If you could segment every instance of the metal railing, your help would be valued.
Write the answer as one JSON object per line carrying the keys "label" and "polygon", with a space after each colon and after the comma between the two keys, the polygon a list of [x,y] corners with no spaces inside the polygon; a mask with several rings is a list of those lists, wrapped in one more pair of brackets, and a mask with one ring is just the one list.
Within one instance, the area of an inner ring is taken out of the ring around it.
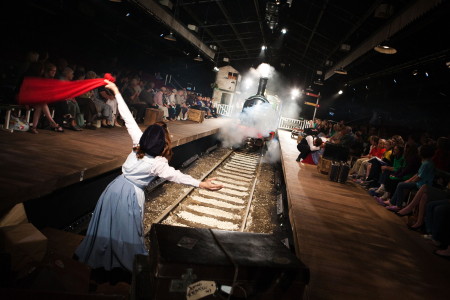
{"label": "metal railing", "polygon": [[[313,127],[313,121],[311,120],[302,120],[283,117],[280,117],[278,128],[280,129],[293,130],[294,128],[303,129],[311,127]],[[233,107],[229,105],[223,104],[217,104],[217,111],[219,115],[228,117],[232,116],[233,111]]]}
{"label": "metal railing", "polygon": [[229,105],[223,104],[218,104],[216,105],[217,109],[217,113],[222,116],[225,116],[230,117],[232,115],[233,111],[233,107]]}

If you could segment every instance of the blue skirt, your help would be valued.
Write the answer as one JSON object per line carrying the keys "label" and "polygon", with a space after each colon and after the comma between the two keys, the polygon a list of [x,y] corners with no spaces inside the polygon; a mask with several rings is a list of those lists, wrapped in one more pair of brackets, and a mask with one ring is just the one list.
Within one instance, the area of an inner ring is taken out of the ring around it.
{"label": "blue skirt", "polygon": [[148,255],[144,242],[143,233],[142,214],[137,199],[134,185],[130,182],[121,174],[111,182],[103,192],[98,201],[88,228],[86,236],[76,250],[75,253],[78,257],[79,261],[83,262],[93,268],[102,268],[109,270],[119,267],[132,271],[134,258],[138,254]]}

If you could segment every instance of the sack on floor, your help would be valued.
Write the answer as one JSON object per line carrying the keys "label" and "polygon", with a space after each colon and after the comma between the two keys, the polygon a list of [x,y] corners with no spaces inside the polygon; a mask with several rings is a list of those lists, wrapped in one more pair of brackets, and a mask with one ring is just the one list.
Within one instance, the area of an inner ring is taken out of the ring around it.
{"label": "sack on floor", "polygon": [[22,131],[28,131],[29,129],[29,123],[22,119],[11,115],[9,124],[9,128],[13,130]]}

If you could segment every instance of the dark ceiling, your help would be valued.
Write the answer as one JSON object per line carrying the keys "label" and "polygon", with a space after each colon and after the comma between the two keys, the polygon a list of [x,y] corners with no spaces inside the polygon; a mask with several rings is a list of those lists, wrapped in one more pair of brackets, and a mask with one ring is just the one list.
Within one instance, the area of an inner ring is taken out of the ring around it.
{"label": "dark ceiling", "polygon": [[[34,1],[2,1],[2,27],[12,29],[6,33],[3,52],[15,52],[19,46],[25,49],[36,47],[48,50],[53,56],[84,57],[86,64],[96,63],[98,68],[110,68],[113,61],[126,65],[187,77],[194,77],[207,82],[208,87],[214,75],[211,70],[213,66],[228,64],[222,59],[229,58],[229,64],[243,73],[263,62],[269,63],[281,74],[287,83],[305,88],[310,85],[314,89],[322,92],[325,103],[337,89],[350,89],[353,98],[358,97],[376,103],[392,103],[392,99],[408,98],[415,104],[425,97],[429,101],[437,101],[448,109],[449,97],[449,69],[445,63],[450,61],[450,8],[449,1],[429,0],[412,1],[402,0],[354,0],[342,1],[320,0],[315,1],[297,0],[179,0],[164,1],[148,0],[111,1],[104,0],[38,0]],[[198,31],[189,31],[208,46],[215,45],[217,49],[215,59],[209,59],[192,44],[146,8],[149,2],[170,3],[169,6],[161,5],[165,12],[187,28],[189,24],[197,26]],[[381,36],[399,51],[392,55],[381,54],[372,50]],[[160,36],[174,31],[177,42],[167,41]],[[348,75],[334,74],[334,69],[344,66]],[[193,58],[200,53],[204,58],[204,62],[194,62]],[[319,78],[324,81],[324,85],[315,84]],[[281,34],[281,28],[287,28],[287,34]],[[261,52],[261,45],[267,45],[267,50]]]}

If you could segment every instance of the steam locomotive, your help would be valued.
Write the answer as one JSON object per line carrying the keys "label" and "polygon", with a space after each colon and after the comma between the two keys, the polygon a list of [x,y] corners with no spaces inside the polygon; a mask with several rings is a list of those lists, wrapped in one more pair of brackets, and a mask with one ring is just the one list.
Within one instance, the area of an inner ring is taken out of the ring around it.
{"label": "steam locomotive", "polygon": [[243,141],[241,148],[248,151],[255,151],[260,149],[267,144],[266,143],[274,138],[275,132],[271,130],[261,130],[261,126],[257,126],[261,122],[260,118],[263,117],[259,111],[258,113],[258,108],[263,108],[271,107],[269,102],[264,95],[268,80],[266,77],[261,77],[259,81],[258,89],[256,94],[246,99],[243,105],[243,108],[240,117],[240,126],[242,130],[248,133],[248,136]]}

